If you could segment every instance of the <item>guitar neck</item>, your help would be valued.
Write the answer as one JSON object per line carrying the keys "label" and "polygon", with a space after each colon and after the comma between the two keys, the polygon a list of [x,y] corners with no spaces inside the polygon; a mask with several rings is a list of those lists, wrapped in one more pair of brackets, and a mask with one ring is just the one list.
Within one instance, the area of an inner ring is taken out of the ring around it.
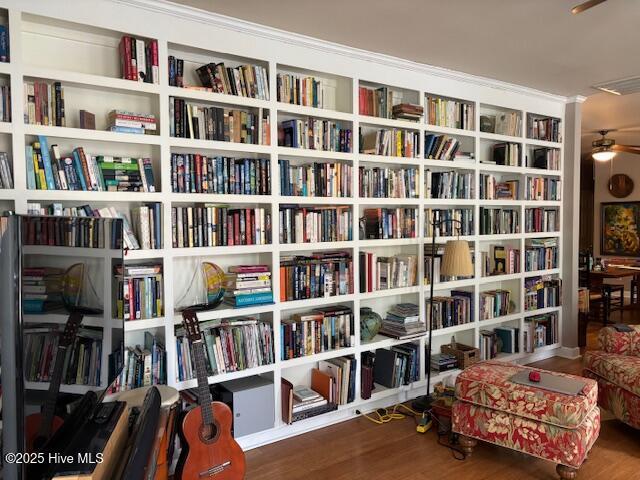
{"label": "guitar neck", "polygon": [[46,400],[43,409],[43,420],[40,429],[40,434],[46,437],[50,436],[54,416],[57,399],[62,379],[64,363],[68,346],[66,345],[62,345],[57,348],[56,356],[52,378],[51,378]]}
{"label": "guitar neck", "polygon": [[198,403],[201,407],[204,424],[210,425],[214,423],[214,418],[211,406],[212,398],[209,388],[204,347],[204,341],[202,339],[192,342],[192,348],[196,370],[198,388],[197,386]]}

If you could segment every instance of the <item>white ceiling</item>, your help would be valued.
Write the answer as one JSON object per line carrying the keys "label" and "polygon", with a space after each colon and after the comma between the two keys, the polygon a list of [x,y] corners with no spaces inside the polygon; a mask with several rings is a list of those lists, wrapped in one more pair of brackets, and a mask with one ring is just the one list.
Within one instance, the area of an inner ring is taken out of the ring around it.
{"label": "white ceiling", "polygon": [[273,0],[177,0],[178,3],[350,46],[527,86],[562,95],[591,95],[593,84],[640,74],[640,27],[640,0],[610,0],[579,15],[572,15],[569,9],[583,0]]}

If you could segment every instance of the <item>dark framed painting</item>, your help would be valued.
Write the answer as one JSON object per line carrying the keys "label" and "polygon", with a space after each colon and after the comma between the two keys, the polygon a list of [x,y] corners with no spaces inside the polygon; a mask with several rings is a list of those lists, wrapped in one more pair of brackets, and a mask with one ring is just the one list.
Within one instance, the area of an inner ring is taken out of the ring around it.
{"label": "dark framed painting", "polygon": [[601,255],[630,256],[640,256],[640,202],[611,202],[601,204]]}

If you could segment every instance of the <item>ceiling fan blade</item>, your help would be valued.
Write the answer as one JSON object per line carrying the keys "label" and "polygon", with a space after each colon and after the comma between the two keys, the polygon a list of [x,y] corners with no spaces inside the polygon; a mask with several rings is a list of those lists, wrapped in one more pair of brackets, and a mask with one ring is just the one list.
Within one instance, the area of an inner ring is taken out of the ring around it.
{"label": "ceiling fan blade", "polygon": [[616,152],[622,152],[627,153],[640,154],[640,146],[624,145],[613,145],[610,149]]}
{"label": "ceiling fan blade", "polygon": [[583,3],[572,8],[571,13],[573,14],[577,14],[605,2],[607,0],[590,0]]}

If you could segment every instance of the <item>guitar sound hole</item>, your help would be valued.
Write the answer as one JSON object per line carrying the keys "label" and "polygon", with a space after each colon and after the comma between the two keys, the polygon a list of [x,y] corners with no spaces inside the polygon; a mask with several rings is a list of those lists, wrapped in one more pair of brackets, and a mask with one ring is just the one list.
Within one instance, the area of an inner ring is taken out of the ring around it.
{"label": "guitar sound hole", "polygon": [[212,423],[214,424],[201,424],[200,429],[199,435],[202,442],[207,443],[212,443],[216,441],[219,435],[219,430],[217,422]]}

